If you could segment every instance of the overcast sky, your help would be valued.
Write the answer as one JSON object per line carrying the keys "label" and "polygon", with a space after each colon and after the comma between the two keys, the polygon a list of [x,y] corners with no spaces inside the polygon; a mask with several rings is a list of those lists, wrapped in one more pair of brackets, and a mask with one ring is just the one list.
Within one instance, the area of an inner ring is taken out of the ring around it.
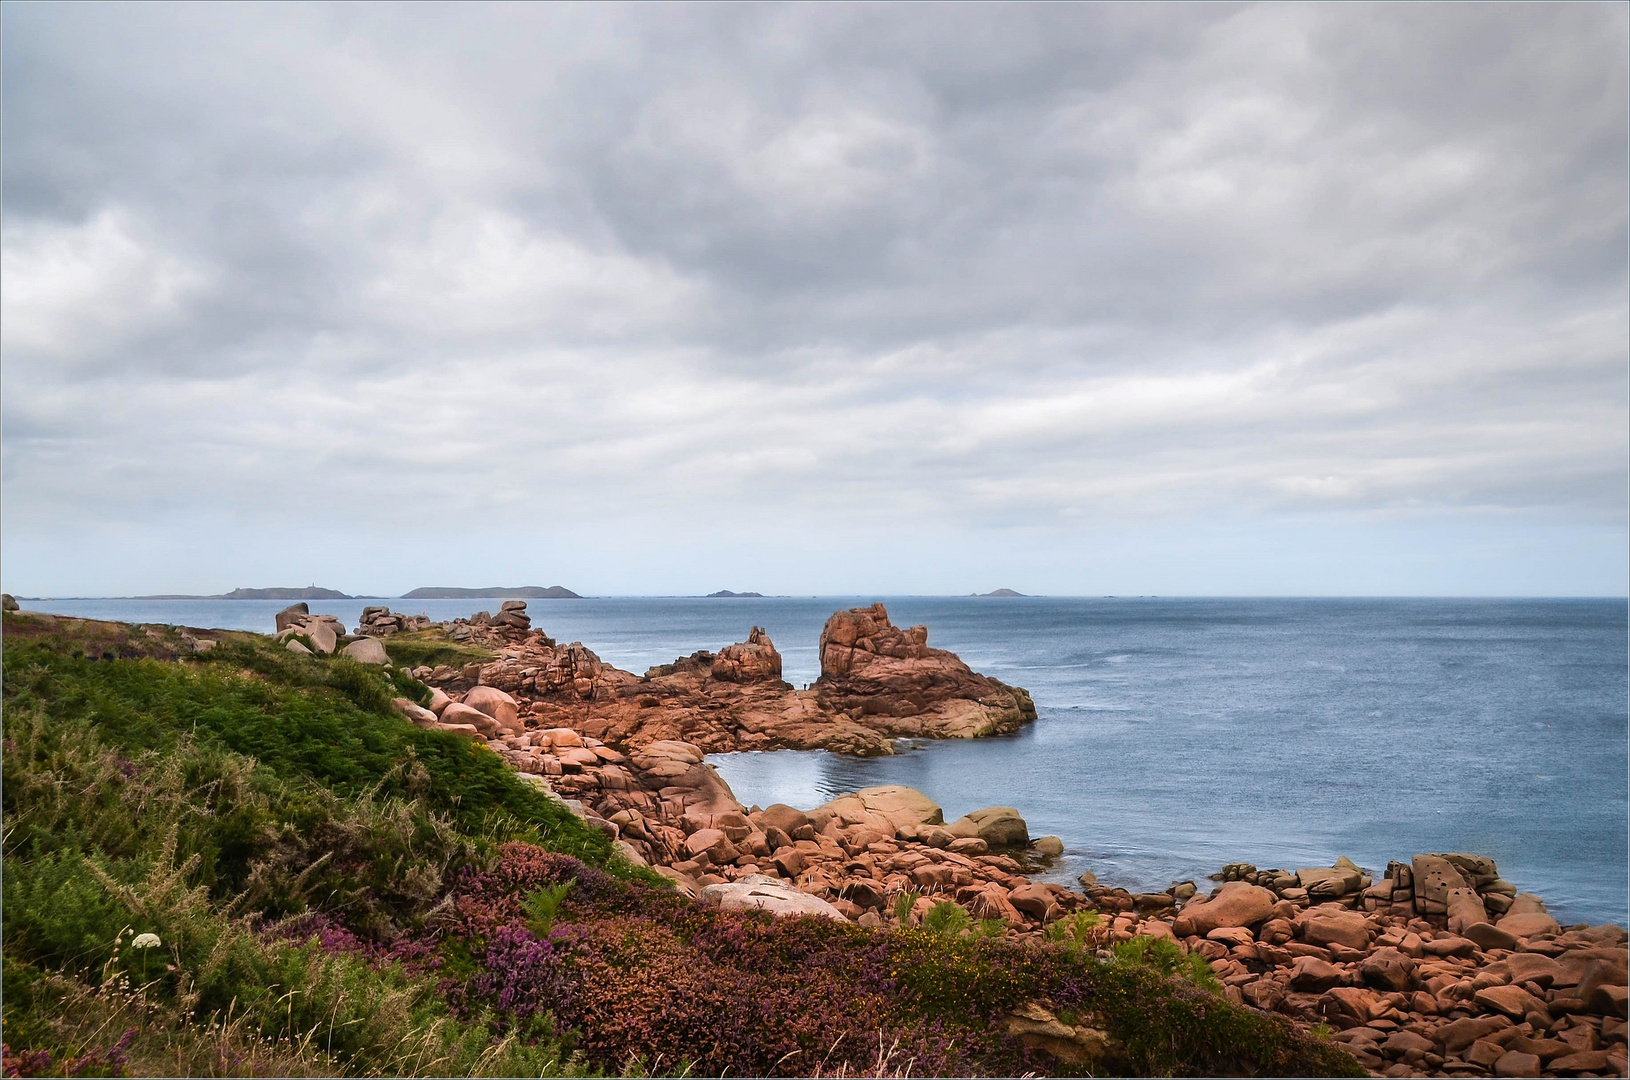
{"label": "overcast sky", "polygon": [[1324,6],[189,6],[9,4],[3,17],[3,261],[0,382],[4,588],[27,595],[95,595],[297,584],[390,594],[423,585],[564,584],[585,593],[963,593],[1000,587],[1054,594],[1626,594],[1630,331],[1627,309],[1627,9],[1624,4]]}

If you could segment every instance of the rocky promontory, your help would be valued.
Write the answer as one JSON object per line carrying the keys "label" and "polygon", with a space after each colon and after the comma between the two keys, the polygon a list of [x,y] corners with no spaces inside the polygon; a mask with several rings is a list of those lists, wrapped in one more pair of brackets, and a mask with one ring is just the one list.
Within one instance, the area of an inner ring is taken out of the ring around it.
{"label": "rocky promontory", "polygon": [[[882,604],[833,614],[820,635],[822,675],[809,689],[799,690],[782,680],[782,658],[764,629],[753,627],[746,640],[714,652],[700,651],[636,675],[605,663],[582,643],[561,644],[531,625],[522,601],[507,601],[496,615],[485,613],[444,626],[451,640],[488,649],[496,655],[490,662],[429,667],[414,674],[447,693],[460,693],[480,683],[514,695],[522,712],[543,728],[570,727],[609,743],[635,748],[663,741],[683,740],[707,752],[771,749],[821,749],[866,756],[893,753],[893,737],[975,737],[1011,733],[1037,715],[1028,692],[971,671],[955,654],[927,646],[927,627],[895,628]],[[375,625],[397,617],[369,611]]]}

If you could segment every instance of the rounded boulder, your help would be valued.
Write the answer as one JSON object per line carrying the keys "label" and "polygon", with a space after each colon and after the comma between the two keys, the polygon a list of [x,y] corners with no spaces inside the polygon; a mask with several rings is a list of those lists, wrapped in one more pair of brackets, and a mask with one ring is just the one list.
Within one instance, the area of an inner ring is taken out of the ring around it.
{"label": "rounded boulder", "polygon": [[1204,900],[1195,900],[1186,905],[1174,923],[1172,930],[1181,937],[1195,935],[1204,936],[1212,930],[1222,927],[1246,927],[1260,923],[1272,917],[1278,897],[1271,891],[1262,887],[1236,881],[1222,885],[1215,896]]}
{"label": "rounded boulder", "polygon": [[518,702],[508,694],[493,687],[483,685],[475,687],[465,694],[461,704],[486,714],[507,732],[518,732],[523,729],[519,719]]}
{"label": "rounded boulder", "polygon": [[777,917],[799,916],[816,916],[842,922],[847,920],[837,908],[821,898],[804,893],[787,883],[764,875],[750,874],[734,882],[709,885],[701,890],[700,900],[705,905],[718,907],[723,910],[764,910]]}
{"label": "rounded boulder", "polygon": [[1027,824],[1014,807],[993,806],[974,811],[960,818],[949,826],[951,833],[960,838],[979,838],[992,847],[1026,846],[1029,841]]}
{"label": "rounded boulder", "polygon": [[447,705],[441,713],[439,719],[443,725],[467,725],[486,737],[496,737],[504,732],[496,720],[486,713],[464,704],[455,702]]}
{"label": "rounded boulder", "polygon": [[342,655],[359,662],[372,665],[386,665],[390,663],[390,659],[384,647],[377,639],[370,637],[362,637],[346,645],[341,651]]}

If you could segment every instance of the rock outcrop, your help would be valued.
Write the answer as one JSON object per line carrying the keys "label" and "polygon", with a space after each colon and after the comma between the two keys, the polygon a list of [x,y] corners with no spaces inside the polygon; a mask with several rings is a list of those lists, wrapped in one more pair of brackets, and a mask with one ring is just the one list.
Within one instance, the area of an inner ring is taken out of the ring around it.
{"label": "rock outcrop", "polygon": [[[574,727],[601,740],[632,748],[663,741],[687,741],[709,752],[774,748],[825,749],[857,755],[891,754],[893,736],[964,737],[1010,732],[1036,715],[1028,693],[975,673],[950,652],[928,648],[926,628],[895,629],[881,605],[834,614],[822,635],[823,676],[810,690],[799,691],[782,681],[782,658],[764,628],[753,626],[746,640],[714,652],[702,651],[650,669],[641,677],[608,665],[579,642],[562,645],[531,627],[522,601],[508,601],[496,616],[486,613],[445,625],[451,639],[492,648],[498,658],[480,665],[415,669],[414,675],[450,693],[462,693],[477,685],[493,686],[518,698],[522,714],[547,727]],[[381,625],[384,609],[369,609],[370,626]]]}
{"label": "rock outcrop", "polygon": [[998,806],[985,808],[973,811],[952,823],[949,828],[953,835],[959,837],[978,838],[993,847],[1004,847],[1025,846],[1029,844],[1028,826],[1015,808]]}
{"label": "rock outcrop", "polygon": [[839,612],[829,618],[820,637],[821,676],[813,688],[830,708],[893,735],[940,738],[964,738],[1011,733],[1037,715],[1028,693],[972,671],[955,654],[929,647],[927,626],[916,626],[903,630],[893,625],[883,604]]}
{"label": "rock outcrop", "polygon": [[780,683],[782,671],[782,658],[763,628],[754,625],[746,642],[727,646],[713,659],[709,672],[712,678],[726,682],[745,683],[769,681]]}
{"label": "rock outcrop", "polygon": [[371,637],[384,637],[395,633],[428,629],[433,624],[427,615],[412,616],[391,612],[388,607],[370,606],[362,609],[356,634]]}
{"label": "rock outcrop", "polygon": [[278,631],[274,638],[280,642],[298,643],[307,651],[323,655],[332,655],[338,646],[341,638],[347,636],[345,626],[334,616],[308,614],[304,602],[285,609],[276,616]]}
{"label": "rock outcrop", "polygon": [[[504,729],[491,715],[442,694],[430,710],[398,703],[412,720],[482,741],[542,788],[556,793],[636,860],[646,862],[704,903],[846,919],[868,927],[915,925],[937,902],[954,901],[975,918],[999,920],[1018,937],[1039,938],[1048,925],[1083,910],[1099,912],[1104,946],[1142,935],[1165,938],[1207,959],[1228,1000],[1308,1024],[1327,1024],[1368,1070],[1389,1076],[1624,1075],[1627,937],[1620,927],[1559,927],[1540,901],[1499,878],[1492,862],[1470,855],[1429,855],[1393,864],[1378,878],[1347,860],[1290,872],[1231,863],[1209,895],[1184,881],[1163,892],[1137,894],[1084,879],[1081,892],[1026,877],[1031,851],[996,852],[981,835],[956,836],[956,823],[1010,820],[1004,807],[975,812],[947,827],[942,809],[919,792],[898,786],[864,789],[809,811],[779,804],[762,810],[744,808],[704,759],[705,747],[682,737],[655,739],[619,750],[585,729],[600,708],[628,700],[603,664],[582,690],[574,683],[552,693],[581,695],[573,723],[556,724],[552,705],[539,712],[536,688],[515,694],[520,731]],[[1037,1006],[1014,1012],[1009,1031],[1027,1044],[1067,1063],[1092,1052],[1096,1029]],[[1495,922],[1450,929],[1453,891],[1466,890]],[[711,680],[712,657],[634,684],[644,688],[670,680]]]}

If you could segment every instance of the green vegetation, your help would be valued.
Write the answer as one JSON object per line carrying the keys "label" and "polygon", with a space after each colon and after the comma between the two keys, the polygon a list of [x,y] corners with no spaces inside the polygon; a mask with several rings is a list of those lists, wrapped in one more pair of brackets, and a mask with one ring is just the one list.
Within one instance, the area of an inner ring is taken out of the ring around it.
{"label": "green vegetation", "polygon": [[393,663],[406,667],[445,665],[458,668],[473,662],[486,662],[494,659],[495,654],[480,647],[454,641],[439,626],[430,629],[392,634],[380,639]]}
{"label": "green vegetation", "polygon": [[7,1075],[580,1075],[601,1070],[641,1075],[685,1068],[698,1075],[1055,1072],[1066,1065],[1006,1035],[1005,1015],[1032,1001],[1109,1032],[1116,1049],[1094,1068],[1142,1074],[1361,1074],[1345,1053],[1205,990],[1209,970],[1168,943],[1139,939],[1098,958],[1099,927],[1079,915],[1043,947],[1014,940],[947,901],[928,911],[923,928],[872,932],[850,924],[703,909],[615,856],[607,839],[511,773],[483,744],[417,728],[392,712],[390,698],[426,692],[399,672],[291,653],[256,635],[211,633],[208,651],[193,652],[194,634],[7,614],[4,623],[4,1067]]}
{"label": "green vegetation", "polygon": [[1185,953],[1172,939],[1140,936],[1112,946],[1113,961],[1123,966],[1145,967],[1168,977],[1180,977],[1200,988],[1214,993],[1222,991],[1221,984],[1205,959],[1197,953]]}
{"label": "green vegetation", "polygon": [[[424,925],[460,867],[479,867],[504,840],[530,839],[625,876],[653,877],[612,861],[610,843],[556,802],[522,783],[484,745],[415,727],[392,712],[389,699],[410,689],[401,677],[341,659],[302,658],[253,635],[220,635],[216,647],[179,663],[153,657],[174,655],[177,638],[73,620],[44,621],[6,615],[4,661],[4,1025],[7,1045],[50,1054],[49,1072],[79,1060],[82,1076],[125,1066],[138,1073],[252,1071],[297,1075],[354,1071],[499,1075],[578,1068],[559,1044],[528,1047],[493,1037],[484,1020],[452,1017],[429,975],[402,963],[376,965],[279,936],[278,924],[314,913],[338,913],[352,929],[386,942]],[[140,934],[157,934],[157,948],[130,948]],[[125,1030],[136,1034],[110,1052]]]}
{"label": "green vegetation", "polygon": [[522,903],[528,929],[538,938],[548,938],[566,896],[576,881],[571,879],[555,885],[539,887],[527,896]]}
{"label": "green vegetation", "polygon": [[991,938],[1001,937],[1006,929],[1005,923],[998,919],[974,920],[962,906],[952,901],[940,901],[926,912],[921,921],[921,928],[928,933],[944,937],[954,937],[964,935]]}
{"label": "green vegetation", "polygon": [[1082,911],[1048,925],[1044,932],[1045,940],[1061,947],[1072,957],[1090,956],[1108,937],[1108,928],[1097,913],[1092,911]]}

